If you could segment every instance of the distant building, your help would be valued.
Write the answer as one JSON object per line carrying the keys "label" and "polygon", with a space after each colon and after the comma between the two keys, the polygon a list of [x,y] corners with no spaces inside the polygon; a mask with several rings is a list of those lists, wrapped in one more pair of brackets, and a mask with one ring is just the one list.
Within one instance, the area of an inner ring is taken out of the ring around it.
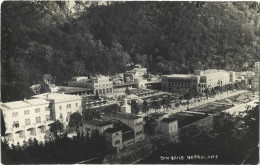
{"label": "distant building", "polygon": [[97,76],[91,79],[86,78],[88,77],[79,77],[81,78],[75,77],[71,79],[73,80],[69,81],[68,82],[68,86],[75,87],[83,87],[92,89],[92,94],[96,95],[97,94],[101,94],[112,93],[113,91],[113,86],[112,81],[109,80],[109,77],[105,76]]}
{"label": "distant building", "polygon": [[50,110],[49,106],[50,102],[46,100],[42,99],[29,99],[31,100],[18,101],[3,103],[0,104],[0,108],[3,112],[4,122],[5,120],[6,134],[5,139],[7,139],[9,143],[17,144],[18,141],[21,145],[23,141],[28,141],[29,139],[33,140],[35,138],[40,141],[44,141],[46,133],[46,130],[48,130],[50,125],[54,122],[50,115]]}
{"label": "distant building", "polygon": [[166,118],[162,119],[159,123],[159,128],[160,132],[164,133],[168,133],[173,132],[178,130],[178,123],[177,119],[171,118]]}
{"label": "distant building", "polygon": [[134,143],[134,130],[127,126],[127,125],[120,123],[114,123],[114,128],[108,128],[104,133],[105,138],[107,147],[110,151],[112,151],[116,150],[116,152],[119,152],[120,149],[125,148],[126,148]]}
{"label": "distant building", "polygon": [[138,142],[144,140],[145,138],[143,124],[144,124],[143,119],[144,118],[131,114],[122,113],[119,113],[115,114],[105,114],[103,118],[106,121],[116,120],[120,121],[134,130],[134,136],[135,142]]}
{"label": "distant building", "polygon": [[232,72],[227,72],[223,70],[210,69],[205,71],[199,70],[195,70],[194,74],[180,74],[166,75],[162,76],[162,88],[163,90],[179,92],[183,93],[188,91],[188,90],[192,88],[197,90],[197,91],[202,93],[206,91],[204,90],[208,88],[210,89],[213,88],[217,86],[223,86],[227,84],[233,83],[235,82],[234,73]]}
{"label": "distant building", "polygon": [[129,82],[134,81],[135,78],[143,78],[143,77],[147,72],[147,68],[133,68],[133,70],[128,71],[125,73],[124,74],[124,80],[125,82]]}
{"label": "distant building", "polygon": [[179,92],[184,93],[188,91],[191,88],[197,89],[198,83],[198,77],[194,75],[188,74],[173,74],[171,75],[166,75],[162,76],[162,89],[167,91],[174,92]]}

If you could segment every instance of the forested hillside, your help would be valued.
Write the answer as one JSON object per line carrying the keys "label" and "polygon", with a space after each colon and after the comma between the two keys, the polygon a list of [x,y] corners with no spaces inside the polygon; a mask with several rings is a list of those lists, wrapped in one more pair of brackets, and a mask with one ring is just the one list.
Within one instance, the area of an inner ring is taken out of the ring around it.
{"label": "forested hillside", "polygon": [[22,99],[28,95],[27,89],[30,85],[40,82],[44,74],[50,74],[54,76],[57,84],[61,83],[76,75],[86,75],[95,73],[112,74],[125,71],[125,65],[130,62],[139,63],[148,67],[149,72],[166,74],[173,73],[192,73],[194,69],[218,68],[237,71],[249,69],[255,61],[259,60],[259,13],[252,6],[253,2],[206,2],[199,5],[193,2],[115,2],[103,5],[86,2],[77,2],[72,9],[64,2],[33,2],[29,1],[19,2],[10,2],[2,2],[2,13],[1,36],[2,40],[1,51],[1,87],[2,101],[6,101]]}

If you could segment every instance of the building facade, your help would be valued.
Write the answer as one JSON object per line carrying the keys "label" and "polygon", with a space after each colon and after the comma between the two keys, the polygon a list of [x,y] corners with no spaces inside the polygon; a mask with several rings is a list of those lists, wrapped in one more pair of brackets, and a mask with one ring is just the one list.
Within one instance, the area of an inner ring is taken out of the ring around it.
{"label": "building facade", "polygon": [[145,138],[143,124],[144,124],[143,119],[144,118],[131,114],[122,113],[119,113],[115,114],[110,114],[112,115],[105,114],[103,117],[103,118],[105,121],[118,120],[134,130],[134,136],[135,142],[138,142],[144,140]]}
{"label": "building facade", "polygon": [[65,127],[68,125],[70,115],[76,112],[82,114],[82,99],[80,96],[76,95],[72,95],[57,93],[46,93],[42,94],[33,96],[33,98],[44,99],[50,102],[50,117],[51,119],[56,121],[57,120],[61,121],[63,123]]}
{"label": "building facade", "polygon": [[160,132],[165,133],[170,133],[178,130],[178,123],[177,119],[171,118],[165,118],[163,119],[159,122]]}
{"label": "building facade", "polygon": [[0,107],[3,112],[4,122],[5,120],[6,134],[5,139],[11,144],[17,144],[18,141],[21,145],[23,141],[28,141],[29,139],[33,140],[34,138],[40,141],[44,141],[45,140],[46,130],[48,130],[50,125],[54,122],[50,115],[50,110],[49,106],[50,102],[42,99],[31,99],[29,100],[19,101],[4,103],[1,104]]}
{"label": "building facade", "polygon": [[234,83],[235,81],[235,76],[234,72],[227,72],[223,70],[210,69],[204,71],[200,70],[196,70],[195,69],[194,74],[180,74],[166,75],[162,76],[162,89],[167,91],[184,93],[188,91],[190,89],[195,89],[199,92],[204,93],[207,88],[211,89],[217,86],[223,86],[227,84]]}
{"label": "building facade", "polygon": [[95,94],[100,94],[113,93],[113,85],[112,81],[109,80],[109,77],[105,76],[99,76],[89,79],[87,77],[81,78],[83,77],[79,78],[80,79],[74,77],[71,81],[68,81],[68,86],[75,87],[83,87],[92,89],[92,94],[97,95]]}
{"label": "building facade", "polygon": [[105,131],[109,128],[113,128],[113,123],[111,122],[104,121],[94,120],[90,120],[83,123],[83,133],[85,136],[87,132],[90,133],[94,130],[98,130],[99,134],[103,135],[104,131]]}

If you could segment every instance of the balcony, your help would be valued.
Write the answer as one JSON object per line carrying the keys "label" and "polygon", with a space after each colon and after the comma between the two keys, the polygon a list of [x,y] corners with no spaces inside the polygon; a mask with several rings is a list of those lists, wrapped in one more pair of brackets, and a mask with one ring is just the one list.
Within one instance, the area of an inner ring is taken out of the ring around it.
{"label": "balcony", "polygon": [[46,121],[41,121],[43,122],[36,123],[36,127],[43,126],[41,125],[46,125]]}
{"label": "balcony", "polygon": [[46,125],[47,125],[51,124],[55,122],[54,120],[48,120],[47,122],[46,120]]}
{"label": "balcony", "polygon": [[25,130],[25,126],[23,125],[24,126],[14,127],[13,126],[13,131],[17,132],[18,131]]}
{"label": "balcony", "polygon": [[31,123],[33,124],[27,125],[26,124],[25,129],[28,129],[33,128],[37,125],[35,123]]}

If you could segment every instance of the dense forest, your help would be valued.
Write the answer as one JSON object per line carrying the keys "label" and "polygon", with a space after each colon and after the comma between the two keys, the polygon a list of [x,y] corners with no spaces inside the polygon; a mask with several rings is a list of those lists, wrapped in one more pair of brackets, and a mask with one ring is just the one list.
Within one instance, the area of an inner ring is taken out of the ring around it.
{"label": "dense forest", "polygon": [[109,75],[126,71],[127,63],[138,63],[147,67],[149,72],[166,74],[175,73],[192,73],[194,69],[218,68],[237,71],[246,70],[251,67],[255,61],[259,60],[259,12],[256,3],[252,2],[166,2],[106,2],[102,3],[96,2],[85,2],[77,1],[71,6],[68,2],[52,1],[27,1],[19,2],[6,1],[2,3],[1,46],[1,87],[2,101],[10,101],[22,99],[28,95],[28,87],[33,84],[40,83],[44,74],[51,74],[54,78],[57,85],[76,75],[102,74]]}

